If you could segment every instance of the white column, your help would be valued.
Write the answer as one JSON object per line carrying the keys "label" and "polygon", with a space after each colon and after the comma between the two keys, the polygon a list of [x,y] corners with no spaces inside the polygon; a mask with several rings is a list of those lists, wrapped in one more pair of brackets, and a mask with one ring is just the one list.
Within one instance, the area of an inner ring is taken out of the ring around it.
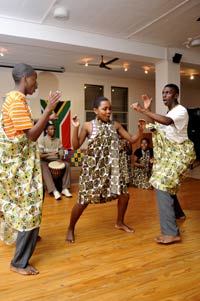
{"label": "white column", "polygon": [[174,63],[166,60],[156,64],[155,68],[156,74],[155,79],[156,77],[155,85],[157,86],[155,87],[156,91],[155,96],[156,94],[155,101],[155,109],[156,113],[160,114],[165,115],[167,110],[166,106],[163,104],[162,95],[162,91],[165,85],[171,83],[176,84],[180,89],[180,64]]}

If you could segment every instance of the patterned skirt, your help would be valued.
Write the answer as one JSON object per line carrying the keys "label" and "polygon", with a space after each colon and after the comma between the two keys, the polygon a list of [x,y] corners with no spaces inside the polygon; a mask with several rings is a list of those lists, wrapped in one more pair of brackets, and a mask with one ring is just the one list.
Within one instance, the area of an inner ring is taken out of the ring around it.
{"label": "patterned skirt", "polygon": [[10,244],[15,241],[18,231],[28,231],[40,226],[42,209],[43,195],[43,187],[41,174],[39,153],[36,143],[27,139],[25,135],[18,136],[13,139],[8,139],[5,134],[2,127],[0,127],[0,155],[1,159],[0,164],[0,210],[1,214],[0,237],[5,243]]}
{"label": "patterned skirt", "polygon": [[173,195],[177,193],[181,183],[185,178],[188,174],[189,168],[195,159],[196,158],[193,144],[189,139],[180,144],[173,142],[166,138],[165,132],[161,130],[158,124],[153,125],[156,130],[153,134],[154,160],[152,175],[150,179],[150,182],[154,188],[167,192]]}

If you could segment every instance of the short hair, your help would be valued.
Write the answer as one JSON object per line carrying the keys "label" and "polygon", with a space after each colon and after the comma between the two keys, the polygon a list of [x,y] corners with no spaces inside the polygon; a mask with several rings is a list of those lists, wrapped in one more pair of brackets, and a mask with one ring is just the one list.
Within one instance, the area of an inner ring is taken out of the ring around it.
{"label": "short hair", "polygon": [[101,105],[99,104],[103,101],[109,101],[108,98],[107,98],[103,96],[100,97],[94,100],[93,104],[93,108],[97,108],[96,109]]}
{"label": "short hair", "polygon": [[146,141],[147,144],[150,144],[150,140],[147,138],[145,137],[141,139],[140,142],[141,143],[143,142],[141,141]]}
{"label": "short hair", "polygon": [[26,77],[32,76],[35,72],[36,71],[32,68],[33,67],[24,63],[18,63],[20,64],[16,64],[13,69],[12,74],[13,78],[15,82],[15,83],[19,83],[21,79],[25,76]]}
{"label": "short hair", "polygon": [[168,84],[164,86],[170,88],[174,90],[176,94],[179,94],[179,87],[175,84]]}
{"label": "short hair", "polygon": [[49,127],[52,126],[53,126],[56,131],[56,127],[55,124],[48,122],[50,123],[47,123],[46,127],[45,125],[45,131],[48,130]]}

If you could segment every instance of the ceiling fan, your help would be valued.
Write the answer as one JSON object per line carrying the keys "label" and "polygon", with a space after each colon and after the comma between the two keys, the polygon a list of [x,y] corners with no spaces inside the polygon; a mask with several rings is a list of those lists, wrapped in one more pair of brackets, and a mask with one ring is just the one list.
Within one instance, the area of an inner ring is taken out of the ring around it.
{"label": "ceiling fan", "polygon": [[87,63],[87,62],[83,64],[79,64],[81,65],[90,66],[97,66],[101,68],[104,68],[110,70],[113,69],[107,66],[118,60],[120,59],[118,58],[117,57],[110,60],[106,62],[104,62],[104,59],[102,54],[101,56],[101,60],[99,64],[97,64]]}

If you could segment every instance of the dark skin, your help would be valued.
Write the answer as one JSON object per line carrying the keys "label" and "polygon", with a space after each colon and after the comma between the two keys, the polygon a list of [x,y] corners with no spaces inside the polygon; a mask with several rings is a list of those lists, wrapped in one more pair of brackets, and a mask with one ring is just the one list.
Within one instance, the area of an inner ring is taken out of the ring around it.
{"label": "dark skin", "polygon": [[[54,113],[53,115],[52,112],[56,106],[60,98],[61,94],[58,90],[54,92],[50,92],[47,106],[46,107],[43,114],[38,120],[36,124],[30,129],[24,130],[25,135],[26,134],[27,138],[33,141],[35,141],[38,139],[46,125],[49,120],[53,120],[57,119],[57,117]],[[27,77],[25,76],[21,78],[20,82],[15,85],[15,89],[25,95],[31,95],[34,93],[38,86],[37,81],[37,75],[35,71],[31,76]]]}
{"label": "dark skin", "polygon": [[[57,92],[50,92],[47,106],[43,114],[39,119],[37,123],[30,129],[24,130],[25,135],[26,134],[27,138],[33,141],[35,141],[38,139],[45,127],[50,118],[52,120],[57,119],[56,115],[51,113],[52,112],[56,106],[60,98],[61,94],[59,91],[55,91]],[[31,95],[34,93],[38,86],[37,81],[37,75],[35,71],[31,76],[26,77],[26,76],[22,77],[19,83],[16,84],[15,89],[25,95]],[[36,275],[40,272],[35,268],[29,264],[24,268],[18,268],[11,265],[10,266],[10,270],[17,273],[24,275]]]}
{"label": "dark skin", "polygon": [[[76,115],[72,118],[72,122],[74,129],[72,139],[72,144],[74,149],[78,148],[83,144],[85,140],[92,132],[92,122],[85,122],[82,127],[79,134],[80,122]],[[120,194],[118,200],[118,207],[117,218],[115,226],[117,229],[132,233],[135,231],[124,223],[124,219],[125,213],[127,209],[129,198],[129,194]],[[75,236],[74,234],[75,226],[81,215],[88,205],[89,204],[82,204],[76,203],[73,208],[70,219],[70,223],[67,231],[66,240],[72,244],[75,240]],[[145,125],[143,120],[138,125],[138,132],[136,135],[132,136],[127,132],[119,122],[114,122],[114,125],[119,135],[131,143],[135,142],[142,136]],[[112,111],[111,104],[109,100],[105,100],[99,103],[98,108],[94,108],[94,111],[98,118],[103,122],[109,122]]]}
{"label": "dark skin", "polygon": [[[147,116],[148,122],[152,123],[156,121],[157,122],[167,126],[175,123],[173,121],[171,118],[155,113],[151,112],[150,110],[152,99],[147,95],[142,95],[142,99],[144,104],[142,107],[138,102],[132,104],[131,107],[138,112],[142,113]],[[179,96],[173,88],[165,86],[162,92],[163,101],[164,105],[168,107],[168,111],[172,110],[172,109],[178,105],[178,96]],[[179,242],[182,238],[178,235],[176,236],[166,235],[162,234],[164,235],[155,238],[156,243],[162,243],[167,244],[175,242]]]}
{"label": "dark skin", "polygon": [[[171,118],[155,113],[151,112],[151,106],[152,98],[147,95],[142,95],[142,99],[144,104],[143,107],[137,102],[132,104],[131,107],[138,112],[142,113],[147,116],[148,120],[146,121],[150,122],[154,122],[155,121],[159,123],[164,125],[168,125],[173,124],[173,120]],[[173,88],[165,87],[164,88],[162,92],[163,102],[165,106],[167,106],[169,111],[175,107],[177,104],[178,106],[178,102],[177,100],[179,95],[174,90]]]}
{"label": "dark skin", "polygon": [[[54,125],[49,125],[46,130],[46,132],[47,136],[48,136],[52,139],[54,139],[55,133],[55,129]],[[53,151],[55,152],[44,153],[40,153],[40,158],[42,159],[49,158],[47,157],[55,155],[59,152],[57,151]],[[65,157],[61,156],[60,157],[58,160],[58,161],[62,161],[64,158]]]}

